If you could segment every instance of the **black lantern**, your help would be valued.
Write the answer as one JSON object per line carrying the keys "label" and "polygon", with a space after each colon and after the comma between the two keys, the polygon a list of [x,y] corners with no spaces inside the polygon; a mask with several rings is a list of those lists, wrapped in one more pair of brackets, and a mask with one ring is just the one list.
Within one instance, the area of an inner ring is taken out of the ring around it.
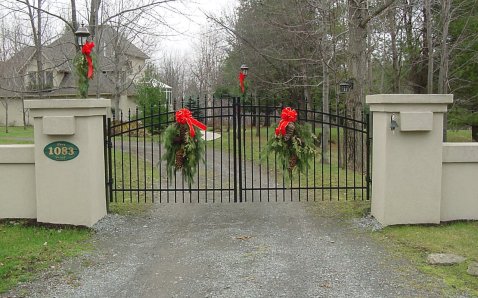
{"label": "black lantern", "polygon": [[78,45],[81,47],[85,44],[90,34],[89,30],[84,26],[84,23],[81,24],[81,25],[75,33],[75,35],[77,38]]}
{"label": "black lantern", "polygon": [[241,67],[241,72],[246,76],[247,76],[249,67],[245,64],[242,64]]}
{"label": "black lantern", "polygon": [[340,89],[340,93],[346,93],[353,89],[353,82],[352,80],[348,80],[344,82],[341,82],[339,85]]}

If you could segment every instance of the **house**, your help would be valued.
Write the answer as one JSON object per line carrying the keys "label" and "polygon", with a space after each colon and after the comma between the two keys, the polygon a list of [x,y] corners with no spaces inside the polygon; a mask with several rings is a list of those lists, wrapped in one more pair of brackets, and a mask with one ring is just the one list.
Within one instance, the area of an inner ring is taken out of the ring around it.
{"label": "house", "polygon": [[[44,87],[40,89],[37,80],[37,70],[36,51],[35,47],[25,47],[8,60],[0,64],[0,125],[4,125],[7,121],[11,125],[23,125],[24,117],[27,125],[33,123],[28,111],[23,108],[24,99],[40,98],[46,100],[56,98],[77,98],[77,77],[73,63],[75,57],[79,54],[74,43],[74,34],[70,31],[66,31],[63,35],[51,43],[43,47],[42,54]],[[136,107],[134,82],[140,79],[144,74],[146,62],[149,58],[146,54],[113,28],[109,26],[101,26],[97,30],[94,40],[95,44],[94,54],[95,64],[95,74],[89,85],[89,97],[97,97],[108,98],[112,100],[112,110],[116,112],[121,111],[125,112]]]}

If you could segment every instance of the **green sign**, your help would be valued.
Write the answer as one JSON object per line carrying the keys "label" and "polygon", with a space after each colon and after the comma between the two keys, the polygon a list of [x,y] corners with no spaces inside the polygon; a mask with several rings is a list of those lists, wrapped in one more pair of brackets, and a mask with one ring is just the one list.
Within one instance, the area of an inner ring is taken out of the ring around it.
{"label": "green sign", "polygon": [[56,161],[64,161],[71,160],[75,158],[79,155],[79,148],[75,145],[71,143],[64,141],[58,141],[48,144],[44,149],[44,154],[49,158]]}

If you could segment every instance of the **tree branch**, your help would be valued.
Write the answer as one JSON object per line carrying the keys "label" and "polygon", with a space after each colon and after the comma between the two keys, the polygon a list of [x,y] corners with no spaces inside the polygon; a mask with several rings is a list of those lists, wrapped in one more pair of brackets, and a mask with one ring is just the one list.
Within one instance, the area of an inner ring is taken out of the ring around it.
{"label": "tree branch", "polygon": [[369,14],[367,18],[362,21],[359,25],[361,28],[365,28],[370,21],[377,16],[383,12],[391,6],[396,0],[388,0],[388,1],[378,8],[371,14]]}

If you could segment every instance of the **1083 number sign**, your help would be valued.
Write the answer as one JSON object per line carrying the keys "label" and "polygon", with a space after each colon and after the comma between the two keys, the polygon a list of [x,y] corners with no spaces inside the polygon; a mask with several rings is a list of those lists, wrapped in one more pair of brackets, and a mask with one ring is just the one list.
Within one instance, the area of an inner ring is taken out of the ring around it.
{"label": "1083 number sign", "polygon": [[49,158],[56,161],[64,161],[71,160],[75,158],[79,155],[79,148],[75,145],[69,142],[63,141],[57,141],[59,142],[54,142],[47,145],[44,149],[44,154]]}

